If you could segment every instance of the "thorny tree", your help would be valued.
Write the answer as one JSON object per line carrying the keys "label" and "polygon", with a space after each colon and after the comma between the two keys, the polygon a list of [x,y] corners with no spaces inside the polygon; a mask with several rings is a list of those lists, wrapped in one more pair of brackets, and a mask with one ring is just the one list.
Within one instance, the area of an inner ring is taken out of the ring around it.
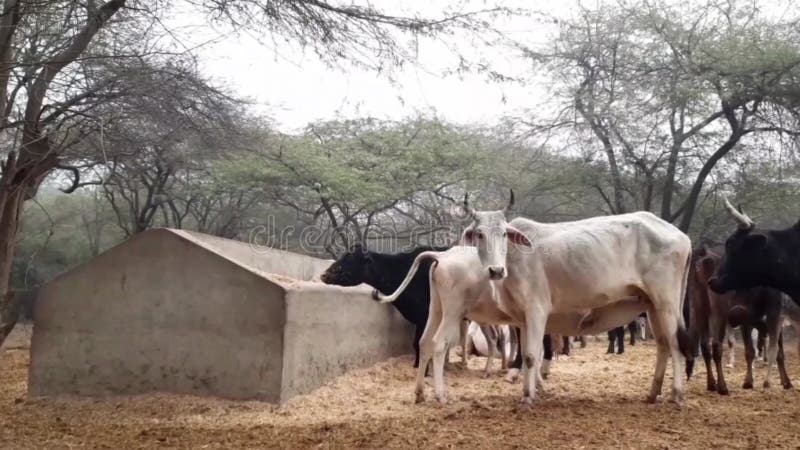
{"label": "thorny tree", "polygon": [[707,177],[721,159],[749,136],[756,133],[797,134],[800,64],[800,39],[796,18],[771,19],[750,2],[711,2],[690,5],[679,2],[602,3],[594,9],[581,8],[574,19],[562,21],[550,48],[542,52],[526,48],[526,53],[555,74],[555,91],[565,102],[554,119],[534,121],[534,131],[543,132],[573,128],[578,146],[599,150],[605,159],[610,187],[594,179],[593,185],[606,201],[608,213],[620,213],[636,209],[653,210],[685,231],[690,228]]}
{"label": "thorny tree", "polygon": [[[128,54],[115,33],[102,34],[101,29],[112,27],[118,31],[140,25],[138,31],[152,32],[163,24],[157,17],[170,2],[67,0],[42,1],[4,0],[0,14],[0,129],[4,131],[2,171],[0,178],[0,344],[16,322],[18,307],[9,283],[15,242],[23,202],[34,197],[42,181],[54,170],[71,162],[68,150],[78,144],[90,131],[80,119],[84,111],[94,106],[100,86],[85,86],[81,72],[74,69],[75,63],[90,58],[108,58],[136,62],[136,55]],[[456,27],[472,31],[484,28],[486,15],[505,11],[494,8],[477,14],[452,11],[442,18],[431,19],[396,16],[385,13],[368,4],[337,3],[321,0],[252,0],[238,1],[216,0],[185,0],[185,4],[195,7],[219,21],[264,32],[274,40],[287,40],[313,50],[331,64],[347,61],[380,70],[413,60],[415,45],[407,44],[409,36],[436,36]],[[93,46],[106,40],[105,52],[93,53]],[[76,176],[79,172],[72,166],[71,172]]]}

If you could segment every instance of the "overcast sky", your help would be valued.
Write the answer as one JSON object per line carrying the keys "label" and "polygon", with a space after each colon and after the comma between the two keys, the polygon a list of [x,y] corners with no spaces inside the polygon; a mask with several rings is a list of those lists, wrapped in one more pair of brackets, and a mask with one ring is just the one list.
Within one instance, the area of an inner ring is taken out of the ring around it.
{"label": "overcast sky", "polygon": [[[242,34],[226,36],[198,49],[198,53],[203,71],[220,83],[231,87],[235,92],[256,102],[256,110],[271,117],[283,131],[296,130],[315,120],[360,117],[367,116],[398,119],[419,113],[435,113],[448,120],[460,123],[492,123],[502,116],[534,105],[542,100],[543,90],[536,85],[502,84],[487,81],[483,75],[469,74],[462,77],[442,77],[441,72],[455,65],[454,53],[438,43],[423,41],[420,45],[420,66],[406,68],[396,73],[394,84],[384,75],[356,68],[334,69],[326,66],[311,53],[284,46],[278,49],[258,42],[256,38]],[[221,32],[212,30],[201,15],[178,12],[174,21],[179,24],[183,41],[194,44],[216,38]],[[541,23],[527,19],[507,20],[500,24],[503,31],[528,42],[543,42],[548,32]],[[420,1],[407,0],[397,4],[409,11],[441,16],[441,6],[446,0]],[[525,61],[513,58],[509,52],[496,52],[490,60],[506,71],[527,71]],[[486,8],[483,0],[474,0],[474,9]],[[563,12],[564,1],[557,7]]]}
{"label": "overcast sky", "polygon": [[[444,119],[460,123],[493,123],[505,115],[517,113],[526,108],[534,108],[547,102],[549,94],[540,82],[530,80],[526,85],[490,83],[481,75],[469,74],[460,78],[439,76],[442,71],[455,65],[454,52],[438,44],[427,41],[420,42],[420,67],[408,67],[395,74],[396,83],[392,83],[386,76],[354,68],[340,70],[327,67],[312,54],[284,45],[279,48],[261,43],[254,37],[240,34],[219,38],[225,32],[211,28],[203,15],[190,11],[176,11],[169,24],[190,47],[214,39],[215,43],[201,46],[197,52],[204,73],[235,92],[256,102],[256,112],[270,116],[283,131],[296,130],[315,120],[370,117],[398,119],[419,113],[435,113]],[[461,2],[466,10],[478,10],[489,7],[492,2],[487,0],[384,0],[373,4],[393,8],[388,12],[396,14],[421,14],[428,17],[441,17],[444,6]],[[513,18],[495,22],[495,26],[505,33],[532,46],[542,46],[555,31],[555,27],[530,18]],[[494,66],[515,74],[530,73],[530,63],[517,58],[509,50],[460,48],[463,52],[478,51],[488,56]],[[533,8],[558,16],[571,15],[580,0],[537,1],[521,0],[504,0],[503,5]],[[759,7],[777,16],[796,13],[794,0],[758,0]],[[582,0],[583,5],[596,7],[604,0]],[[267,36],[258,36],[266,41],[271,41]]]}

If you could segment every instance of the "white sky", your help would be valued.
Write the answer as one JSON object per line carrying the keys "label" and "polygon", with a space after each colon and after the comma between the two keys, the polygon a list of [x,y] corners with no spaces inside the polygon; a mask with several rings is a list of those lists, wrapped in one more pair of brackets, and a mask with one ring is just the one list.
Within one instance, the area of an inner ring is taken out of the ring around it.
{"label": "white sky", "polygon": [[[420,67],[408,67],[396,73],[394,85],[385,75],[353,68],[338,70],[326,66],[311,53],[283,45],[279,48],[259,43],[254,37],[240,35],[217,39],[215,43],[200,47],[197,52],[204,73],[235,92],[256,102],[256,112],[272,117],[277,126],[284,131],[296,130],[315,120],[365,117],[399,119],[419,113],[435,113],[442,118],[459,123],[493,123],[503,116],[515,114],[526,108],[536,108],[546,104],[549,96],[541,84],[531,80],[524,85],[490,83],[481,75],[469,74],[461,78],[436,75],[455,65],[453,52],[435,43],[422,41],[420,45]],[[427,17],[441,17],[445,5],[462,4],[464,10],[478,10],[490,7],[493,2],[488,0],[376,0],[372,3],[397,14],[420,14]],[[191,45],[217,38],[222,32],[210,27],[203,16],[193,10],[175,13],[168,26],[177,30],[182,41]],[[534,46],[543,44],[556,27],[528,18],[504,19],[495,26],[516,39]],[[496,0],[506,6],[532,8],[558,15],[570,14],[579,2],[590,8],[605,0]],[[515,57],[511,51],[464,48],[458,50],[486,54],[493,65],[513,73],[530,73],[530,63]],[[782,17],[796,8],[793,0],[757,0],[758,7]]]}
{"label": "white sky", "polygon": [[[234,92],[257,102],[256,111],[271,117],[283,131],[296,130],[315,120],[352,118],[368,116],[382,118],[399,119],[419,113],[435,113],[442,118],[459,123],[493,123],[503,116],[540,103],[544,92],[534,86],[488,82],[483,75],[471,74],[461,77],[440,75],[444,69],[455,67],[453,52],[436,43],[422,41],[420,45],[421,67],[408,67],[395,73],[395,84],[384,75],[356,68],[333,69],[322,63],[313,53],[283,46],[279,49],[259,43],[253,36],[231,35],[197,50],[203,72],[219,83],[230,86]],[[179,31],[183,42],[198,43],[212,39],[220,33],[209,28],[203,17],[193,13],[177,13],[174,23],[180,23]],[[518,39],[542,42],[546,34],[543,25],[530,19],[516,19],[501,24],[501,28]],[[454,3],[444,0],[405,0],[393,6],[412,11],[441,17],[441,5]],[[498,52],[491,57],[492,63],[513,71],[526,71],[529,67],[525,61]],[[468,0],[473,5],[466,10],[487,8],[483,0]],[[561,6],[570,2],[556,3]]]}

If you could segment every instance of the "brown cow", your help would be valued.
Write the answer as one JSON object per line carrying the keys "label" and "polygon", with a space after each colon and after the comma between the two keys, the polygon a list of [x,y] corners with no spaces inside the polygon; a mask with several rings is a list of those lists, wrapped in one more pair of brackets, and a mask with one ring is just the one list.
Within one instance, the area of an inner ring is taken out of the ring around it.
{"label": "brown cow", "polygon": [[[723,374],[722,355],[727,326],[741,326],[748,369],[743,388],[752,388],[752,364],[755,354],[750,336],[751,331],[754,327],[767,332],[770,340],[770,364],[777,362],[783,386],[788,389],[791,385],[785,369],[780,331],[781,315],[781,293],[767,288],[759,288],[747,289],[719,294],[708,288],[708,282],[722,258],[725,250],[720,246],[702,244],[693,250],[689,289],[691,311],[690,332],[695,350],[698,343],[707,368],[707,388],[724,396],[729,393]],[[715,381],[710,361],[712,355],[718,378]],[[764,386],[769,388],[771,372],[769,368]]]}

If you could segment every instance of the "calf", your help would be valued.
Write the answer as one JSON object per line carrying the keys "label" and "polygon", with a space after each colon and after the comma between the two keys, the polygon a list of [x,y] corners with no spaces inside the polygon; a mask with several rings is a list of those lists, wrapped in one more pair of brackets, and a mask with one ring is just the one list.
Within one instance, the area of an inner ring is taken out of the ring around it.
{"label": "calf", "polygon": [[[427,251],[443,251],[449,247],[434,247],[422,246],[407,252],[392,254],[386,254],[368,251],[357,245],[353,250],[345,254],[335,262],[320,276],[323,283],[344,286],[356,286],[363,283],[385,293],[390,293],[400,285],[414,260],[421,253]],[[415,352],[414,368],[419,366],[419,341],[428,319],[430,287],[428,276],[423,271],[409,282],[407,288],[393,305],[404,318],[415,326],[415,331],[412,345]],[[427,269],[431,264],[426,261],[422,268]]]}
{"label": "calf", "polygon": [[[695,352],[699,346],[706,366],[707,382],[707,390],[714,391],[727,396],[729,392],[722,367],[722,344],[724,340],[728,321],[728,312],[732,306],[731,301],[732,294],[719,294],[708,289],[708,282],[721,258],[723,251],[721,247],[704,243],[693,249],[691,270],[689,275],[688,294],[690,299],[691,317],[689,329],[693,344],[692,348]],[[711,365],[712,354],[717,374],[716,380]],[[709,342],[711,347],[711,352],[709,352]]]}

